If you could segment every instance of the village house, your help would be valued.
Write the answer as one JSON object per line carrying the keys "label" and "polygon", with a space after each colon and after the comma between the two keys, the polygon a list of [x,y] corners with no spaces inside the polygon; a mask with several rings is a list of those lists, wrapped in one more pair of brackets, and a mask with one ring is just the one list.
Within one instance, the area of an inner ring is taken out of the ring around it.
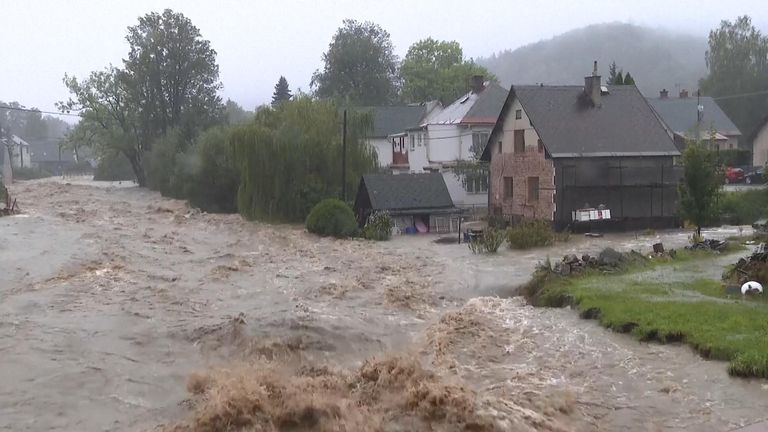
{"label": "village house", "polygon": [[436,107],[425,114],[421,122],[388,137],[392,145],[393,163],[390,167],[393,173],[411,173],[438,172],[442,174],[454,204],[463,208],[485,208],[488,202],[487,195],[487,173],[468,170],[476,174],[467,175],[454,169],[461,161],[476,162],[495,123],[508,91],[494,82],[487,81],[481,76],[473,77],[470,91],[446,107]]}
{"label": "village house", "polygon": [[438,233],[455,231],[458,227],[457,210],[454,206],[442,175],[438,173],[422,173],[418,174],[372,174],[362,176],[353,208],[359,223],[363,225],[373,211],[387,211],[392,218],[399,232],[421,233],[429,232]]}
{"label": "village house", "polygon": [[756,167],[764,167],[768,162],[768,115],[758,126],[753,132],[747,140],[751,142],[753,151],[753,159],[752,164]]}
{"label": "village house", "polygon": [[[33,164],[30,151],[30,145],[22,138],[16,135],[10,135],[10,136],[0,139],[0,149],[2,149],[2,154],[0,158],[10,157],[10,165],[14,168],[27,168],[32,167]],[[4,159],[0,159],[1,162]]]}
{"label": "village house", "polygon": [[714,129],[715,150],[738,149],[742,134],[729,117],[725,114],[712,97],[690,95],[688,91],[684,89],[680,91],[677,98],[670,98],[668,90],[662,89],[659,98],[650,98],[649,102],[673,135],[675,144],[680,152],[684,149],[687,140],[696,138],[695,131],[699,129],[700,140],[709,142],[711,138],[710,133]]}
{"label": "village house", "polygon": [[402,149],[393,147],[393,143],[390,137],[398,134],[412,127],[417,127],[428,113],[439,107],[439,102],[435,101],[429,103],[400,106],[385,106],[363,107],[357,110],[361,112],[370,112],[373,117],[373,129],[367,138],[368,144],[376,151],[379,167],[389,170],[395,169],[403,164],[407,165],[407,149],[405,145]]}
{"label": "village house", "polygon": [[558,228],[577,227],[598,218],[618,228],[675,226],[678,201],[677,188],[681,172],[673,162],[680,153],[664,126],[635,86],[602,86],[596,63],[593,75],[585,77],[585,86],[515,86],[511,88],[482,155],[482,160],[490,162],[489,209],[491,214],[508,220],[535,219],[550,221]]}

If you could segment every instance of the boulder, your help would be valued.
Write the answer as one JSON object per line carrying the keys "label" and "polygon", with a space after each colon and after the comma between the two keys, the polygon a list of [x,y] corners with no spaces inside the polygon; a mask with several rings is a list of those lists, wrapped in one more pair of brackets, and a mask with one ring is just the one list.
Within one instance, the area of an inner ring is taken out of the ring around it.
{"label": "boulder", "polygon": [[607,248],[600,252],[598,259],[600,264],[613,267],[617,267],[621,264],[625,257],[619,252],[612,248]]}

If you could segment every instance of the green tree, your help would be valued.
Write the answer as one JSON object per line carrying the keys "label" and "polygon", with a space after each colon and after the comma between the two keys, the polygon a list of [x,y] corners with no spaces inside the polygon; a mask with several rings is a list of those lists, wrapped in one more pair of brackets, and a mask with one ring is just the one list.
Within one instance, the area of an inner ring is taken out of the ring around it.
{"label": "green tree", "polygon": [[613,83],[609,83],[609,84],[618,85],[624,85],[625,83],[625,79],[622,74],[623,72],[624,71],[619,71],[617,74]]}
{"label": "green tree", "polygon": [[755,129],[768,110],[768,98],[764,92],[768,90],[768,38],[753,26],[749,16],[740,16],[733,22],[725,20],[720,23],[720,27],[711,31],[709,35],[709,47],[705,59],[710,74],[699,83],[702,93],[715,97],[741,95],[737,97],[729,97],[717,100],[718,104],[729,116],[744,134],[748,134]]}
{"label": "green tree", "polygon": [[475,75],[483,75],[493,80],[497,79],[485,68],[475,63],[471,60],[464,60],[462,47],[455,41],[438,41],[432,38],[427,38],[417,42],[410,47],[400,67],[400,75],[402,82],[402,90],[401,97],[407,102],[421,102],[437,99],[449,104],[468,91],[469,79]]}
{"label": "green tree", "polygon": [[228,124],[233,125],[242,123],[250,120],[253,116],[253,112],[247,111],[238,104],[232,100],[228,99],[225,104],[224,112],[224,116]]}
{"label": "green tree", "polygon": [[701,236],[701,227],[714,221],[717,216],[717,207],[723,179],[723,175],[718,164],[717,154],[711,150],[699,139],[689,140],[682,156],[684,168],[684,177],[679,189],[680,195],[680,205],[682,217],[695,225],[697,235]]}
{"label": "green tree", "polygon": [[[313,206],[323,199],[338,196],[340,191],[342,142],[341,137],[341,114],[335,103],[304,96],[297,96],[275,108],[268,107],[257,110],[254,122],[240,126],[232,132],[231,140],[240,169],[241,181],[238,193],[238,209],[245,218],[271,221],[302,222]],[[354,191],[361,175],[375,170],[377,165],[375,152],[366,144],[365,138],[372,125],[371,113],[361,114],[352,112],[348,119],[347,144],[347,190]]]}
{"label": "green tree", "polygon": [[140,185],[145,186],[144,154],[151,150],[153,142],[174,128],[181,133],[185,142],[192,142],[195,136],[206,127],[221,121],[223,108],[217,92],[221,87],[218,66],[215,61],[216,53],[187,17],[167,9],[162,14],[150,13],[139,19],[139,24],[128,28],[127,39],[130,49],[123,69],[111,67],[103,71],[93,72],[88,78],[81,80],[65,75],[64,82],[71,94],[70,100],[58,104],[61,110],[80,111],[83,120],[99,127],[99,143],[123,154],[129,161]]}
{"label": "green tree", "polygon": [[362,105],[380,105],[393,101],[397,93],[397,70],[398,60],[388,32],[378,25],[370,22],[363,22],[347,19],[334,35],[327,52],[323,54],[324,68],[314,73],[310,84],[320,98],[329,98],[345,104]]}
{"label": "green tree", "polygon": [[619,85],[636,85],[634,78],[633,78],[629,72],[628,72],[624,75],[623,80],[623,82]]}
{"label": "green tree", "polygon": [[612,85],[616,85],[617,81],[617,77],[621,72],[618,70],[617,65],[615,61],[612,61],[612,62],[609,67],[609,78],[608,76],[607,84]]}
{"label": "green tree", "polygon": [[290,100],[292,96],[289,86],[288,82],[284,76],[280,76],[275,88],[272,99],[272,106],[277,107],[281,103],[285,101]]}

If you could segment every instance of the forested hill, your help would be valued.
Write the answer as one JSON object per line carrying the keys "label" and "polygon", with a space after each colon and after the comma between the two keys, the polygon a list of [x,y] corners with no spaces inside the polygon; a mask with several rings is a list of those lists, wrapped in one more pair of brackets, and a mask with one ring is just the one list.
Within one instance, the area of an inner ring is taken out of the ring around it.
{"label": "forested hill", "polygon": [[699,79],[706,75],[705,54],[707,47],[707,38],[672,33],[667,31],[621,23],[591,25],[564,33],[553,38],[476,60],[500,78],[502,85],[519,84],[583,84],[583,77],[591,72],[593,59],[599,61],[599,72],[605,79],[608,75],[608,67],[614,60],[620,69],[630,72],[640,90],[647,96],[658,96],[659,89],[668,88],[673,95],[677,89],[697,89]]}

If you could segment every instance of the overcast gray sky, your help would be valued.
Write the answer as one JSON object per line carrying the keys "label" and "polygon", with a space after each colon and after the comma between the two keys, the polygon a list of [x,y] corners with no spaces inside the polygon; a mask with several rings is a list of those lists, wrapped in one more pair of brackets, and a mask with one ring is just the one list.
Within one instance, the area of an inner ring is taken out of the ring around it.
{"label": "overcast gray sky", "polygon": [[334,32],[345,18],[374,21],[390,32],[397,54],[402,57],[411,43],[428,36],[460,42],[467,57],[480,57],[540,40],[589,24],[620,21],[704,36],[722,20],[749,13],[757,27],[768,32],[768,9],[765,0],[649,0],[645,1],[551,0],[518,1],[514,0],[381,0],[274,0],[162,1],[140,0],[0,0],[3,29],[0,39],[0,101],[15,101],[44,110],[54,110],[54,103],[68,96],[61,80],[65,72],[80,77],[111,64],[119,65],[128,50],[124,37],[128,26],[136,24],[139,15],[168,8],[187,14],[218,53],[224,99],[230,98],[249,109],[269,101],[279,75],[285,75],[292,89],[308,90],[311,73],[321,66],[321,55],[326,49]]}

